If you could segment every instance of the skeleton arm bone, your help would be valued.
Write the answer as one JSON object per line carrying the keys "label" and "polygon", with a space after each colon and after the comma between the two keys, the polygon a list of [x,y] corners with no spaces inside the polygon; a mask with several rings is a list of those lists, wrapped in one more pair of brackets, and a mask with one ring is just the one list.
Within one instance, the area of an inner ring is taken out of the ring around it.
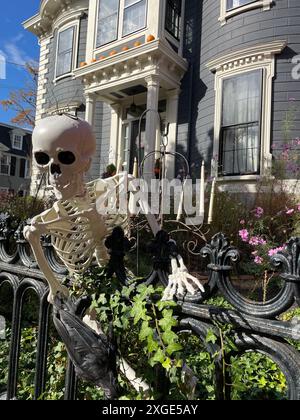
{"label": "skeleton arm bone", "polygon": [[47,211],[33,220],[31,225],[24,228],[24,236],[31,246],[33,252],[36,260],[40,269],[44,274],[49,286],[50,290],[48,301],[53,304],[53,299],[55,295],[59,292],[68,297],[68,289],[60,284],[53,273],[44,254],[42,246],[40,241],[42,234],[48,233],[44,226],[42,222],[42,216],[48,214]]}

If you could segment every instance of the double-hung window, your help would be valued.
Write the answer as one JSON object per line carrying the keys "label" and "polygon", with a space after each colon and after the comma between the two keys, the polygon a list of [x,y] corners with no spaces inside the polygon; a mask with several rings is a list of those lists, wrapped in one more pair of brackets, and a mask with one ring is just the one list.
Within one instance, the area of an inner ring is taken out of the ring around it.
{"label": "double-hung window", "polygon": [[23,146],[23,136],[21,135],[14,135],[13,138],[13,143],[12,145],[13,149],[20,150],[22,150]]}
{"label": "double-hung window", "polygon": [[0,171],[1,175],[9,175],[10,173],[10,156],[6,155],[2,155],[0,161]]}
{"label": "double-hung window", "polygon": [[254,3],[258,0],[226,0],[226,11],[228,11],[245,5],[250,3]]}
{"label": "double-hung window", "polygon": [[221,130],[220,135],[220,175],[227,176],[259,174],[260,170],[261,142],[261,122],[262,100],[262,90],[263,70],[255,70],[231,77],[223,79]]}
{"label": "double-hung window", "polygon": [[182,0],[166,0],[166,12],[165,27],[168,32],[175,38],[178,40],[180,39],[182,10]]}
{"label": "double-hung window", "polygon": [[124,3],[123,31],[123,36],[125,36],[135,32],[145,27],[146,25],[146,8],[147,0],[125,0]]}
{"label": "double-hung window", "polygon": [[57,53],[56,70],[56,77],[60,77],[72,72],[74,65],[74,45],[76,30],[76,26],[73,26],[59,32],[58,37]]}

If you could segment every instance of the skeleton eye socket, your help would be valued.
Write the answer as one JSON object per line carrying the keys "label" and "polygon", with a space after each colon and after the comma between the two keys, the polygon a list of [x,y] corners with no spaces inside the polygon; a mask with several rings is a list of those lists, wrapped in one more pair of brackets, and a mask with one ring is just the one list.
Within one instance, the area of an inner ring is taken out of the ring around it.
{"label": "skeleton eye socket", "polygon": [[38,165],[44,166],[48,164],[50,162],[50,158],[46,153],[42,152],[39,152],[35,153],[35,159]]}
{"label": "skeleton eye socket", "polygon": [[76,158],[74,154],[72,152],[68,151],[64,152],[60,152],[58,155],[58,158],[59,162],[65,165],[71,165],[75,162]]}

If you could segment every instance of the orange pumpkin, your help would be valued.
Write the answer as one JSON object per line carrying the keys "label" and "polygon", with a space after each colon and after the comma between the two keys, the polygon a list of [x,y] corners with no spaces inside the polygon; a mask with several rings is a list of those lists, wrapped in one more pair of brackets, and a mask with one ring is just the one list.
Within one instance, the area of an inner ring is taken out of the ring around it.
{"label": "orange pumpkin", "polygon": [[93,58],[91,61],[91,63],[93,63],[97,62],[97,59]]}
{"label": "orange pumpkin", "polygon": [[149,35],[147,38],[147,42],[151,42],[155,40],[155,37],[153,35]]}
{"label": "orange pumpkin", "polygon": [[122,49],[122,51],[128,51],[129,49],[129,47],[128,46],[124,46]]}
{"label": "orange pumpkin", "polygon": [[115,50],[111,51],[109,55],[112,56],[113,56],[117,54],[117,52],[118,51]]}
{"label": "orange pumpkin", "polygon": [[138,47],[141,46],[141,42],[138,41],[134,43],[134,47]]}
{"label": "orange pumpkin", "polygon": [[80,67],[83,67],[87,65],[87,63],[85,62],[81,62],[80,65]]}
{"label": "orange pumpkin", "polygon": [[102,55],[99,57],[99,60],[103,60],[106,59],[106,56]]}

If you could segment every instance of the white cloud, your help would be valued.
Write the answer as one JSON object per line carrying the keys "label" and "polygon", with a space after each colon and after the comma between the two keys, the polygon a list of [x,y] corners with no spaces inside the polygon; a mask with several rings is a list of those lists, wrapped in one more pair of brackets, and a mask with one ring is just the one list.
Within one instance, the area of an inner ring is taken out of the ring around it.
{"label": "white cloud", "polygon": [[24,37],[24,35],[20,33],[10,40],[4,44],[4,50],[7,61],[13,63],[23,66],[24,65],[28,62],[32,62],[34,60],[25,53],[23,48],[20,43]]}

